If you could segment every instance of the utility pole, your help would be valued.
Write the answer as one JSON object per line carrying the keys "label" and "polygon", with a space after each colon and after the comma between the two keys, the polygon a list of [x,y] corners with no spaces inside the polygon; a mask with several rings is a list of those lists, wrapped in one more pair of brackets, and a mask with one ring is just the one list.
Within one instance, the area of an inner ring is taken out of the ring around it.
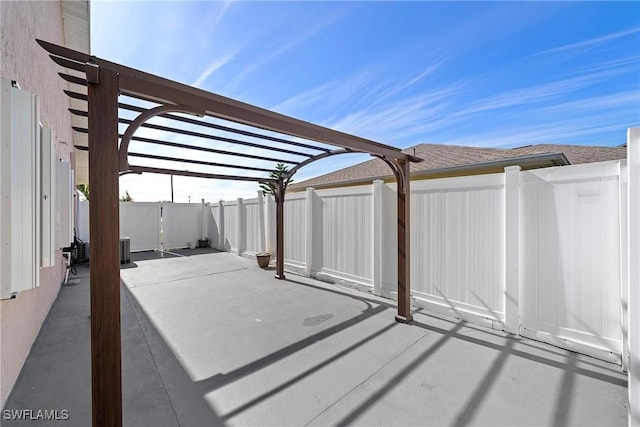
{"label": "utility pole", "polygon": [[173,174],[170,175],[171,183],[171,201],[173,204],[174,200],[174,195],[173,178]]}

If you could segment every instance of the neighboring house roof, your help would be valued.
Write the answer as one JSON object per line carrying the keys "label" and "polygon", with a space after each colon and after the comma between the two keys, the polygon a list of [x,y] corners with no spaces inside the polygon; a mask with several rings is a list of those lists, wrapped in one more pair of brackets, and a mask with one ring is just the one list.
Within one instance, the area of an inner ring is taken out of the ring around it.
{"label": "neighboring house roof", "polygon": [[[626,158],[626,147],[606,147],[567,145],[544,144],[505,149],[433,144],[421,144],[403,150],[412,154],[423,159],[423,162],[410,164],[412,178],[423,178],[497,172],[510,165],[519,165],[524,169],[597,162]],[[308,187],[320,188],[362,184],[377,179],[393,180],[394,178],[389,167],[381,159],[374,159],[308,180],[289,185],[289,191],[300,191]]]}

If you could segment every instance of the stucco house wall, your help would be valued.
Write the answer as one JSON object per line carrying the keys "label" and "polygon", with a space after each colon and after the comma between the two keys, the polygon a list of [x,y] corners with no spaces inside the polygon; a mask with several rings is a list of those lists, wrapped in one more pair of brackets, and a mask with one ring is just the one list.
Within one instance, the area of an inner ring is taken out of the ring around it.
{"label": "stucco house wall", "polygon": [[[73,168],[71,119],[67,109],[70,103],[63,92],[67,85],[57,76],[57,67],[48,57],[45,51],[37,45],[34,39],[38,38],[65,45],[62,6],[61,1],[17,1],[0,1],[1,61],[1,77],[17,81],[22,89],[37,94],[40,98],[40,120],[43,126],[54,129],[57,135],[56,158],[71,162]],[[0,301],[0,403],[4,406],[43,322],[59,291],[63,277],[62,254],[58,249],[55,255],[55,267],[40,269],[40,287],[18,293],[15,298]]]}

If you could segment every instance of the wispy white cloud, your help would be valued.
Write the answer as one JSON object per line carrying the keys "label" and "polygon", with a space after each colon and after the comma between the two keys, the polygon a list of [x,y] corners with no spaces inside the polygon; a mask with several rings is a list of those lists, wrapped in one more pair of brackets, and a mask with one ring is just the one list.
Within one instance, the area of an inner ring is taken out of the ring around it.
{"label": "wispy white cloud", "polygon": [[613,40],[640,32],[640,28],[634,28],[613,33],[575,43],[568,44],[537,52],[530,56],[536,56],[573,50],[587,49],[607,42]]}
{"label": "wispy white cloud", "polygon": [[209,27],[215,29],[220,23],[227,12],[229,8],[233,2],[233,0],[229,0],[218,3],[221,6],[216,10],[213,11],[214,14],[209,24]]}
{"label": "wispy white cloud", "polygon": [[199,87],[216,71],[221,68],[225,65],[232,61],[239,51],[239,49],[235,49],[234,51],[228,52],[222,56],[214,60],[209,66],[191,85],[194,86]]}
{"label": "wispy white cloud", "polygon": [[399,99],[365,107],[336,120],[327,121],[322,124],[326,126],[350,133],[360,135],[392,145],[409,136],[416,135],[437,129],[444,125],[447,121],[446,117],[450,108],[450,99],[461,90],[461,86],[454,83],[440,89],[425,91],[419,95]]}
{"label": "wispy white cloud", "polygon": [[495,126],[487,126],[483,119],[475,122],[467,119],[469,126],[466,131],[456,134],[446,131],[437,141],[448,144],[496,147],[513,147],[525,145],[545,143],[559,144],[608,145],[605,141],[610,141],[610,134],[618,131],[620,138],[619,143],[624,142],[626,128],[640,125],[640,106],[638,102],[638,91],[628,90],[610,94],[597,96],[573,97],[566,101],[554,103],[545,103],[535,107],[520,110],[512,109],[491,119]]}
{"label": "wispy white cloud", "polygon": [[565,97],[570,94],[586,88],[593,84],[607,80],[628,71],[627,67],[607,67],[594,72],[589,70],[585,73],[569,78],[535,85],[521,88],[501,93],[472,102],[470,106],[453,114],[451,118],[484,112],[534,104],[556,100]]}
{"label": "wispy white cloud", "polygon": [[609,112],[613,109],[624,107],[631,107],[635,106],[640,118],[640,94],[636,91],[626,91],[617,93],[599,96],[588,97],[542,107],[536,110],[536,112],[545,113],[554,113],[573,114],[589,112],[597,112],[602,111]]}
{"label": "wispy white cloud", "polygon": [[269,46],[264,47],[271,50],[244,68],[229,85],[229,88],[237,87],[243,80],[266,64],[301,45],[316,35],[323,31],[342,17],[341,13],[330,13],[317,20],[304,31],[297,34],[287,34],[288,40],[278,47],[274,49]]}
{"label": "wispy white cloud", "polygon": [[[571,120],[563,120],[545,125],[526,125],[506,126],[494,131],[487,131],[474,134],[455,135],[449,138],[441,140],[441,144],[486,147],[516,147],[534,144],[570,144],[579,139],[581,145],[591,144],[596,145],[602,145],[598,136],[607,132],[618,131],[624,128],[624,124],[619,122],[608,122],[601,124],[587,124],[583,119],[573,119]],[[624,142],[624,132],[621,132],[621,142]]]}
{"label": "wispy white cloud", "polygon": [[605,71],[611,71],[616,74],[620,74],[630,72],[638,72],[640,65],[640,56],[636,54],[610,60],[591,63],[589,65],[576,68],[572,75],[584,74],[588,75],[598,73]]}
{"label": "wispy white cloud", "polygon": [[357,94],[359,98],[364,98],[362,91],[374,80],[376,72],[373,68],[368,67],[347,77],[338,79],[333,79],[319,86],[304,91],[272,107],[273,110],[288,114],[297,115],[300,109],[321,104],[325,109],[333,109],[339,106],[347,100]]}
{"label": "wispy white cloud", "polygon": [[444,56],[435,60],[421,72],[416,75],[412,76],[389,87],[386,91],[379,93],[376,100],[373,105],[375,105],[393,96],[398,94],[411,87],[417,83],[432,75],[444,65],[449,56]]}
{"label": "wispy white cloud", "polygon": [[[296,95],[276,105],[272,109],[286,114],[301,115],[305,109],[312,109],[316,116],[326,115],[317,120],[330,127],[357,134],[363,131],[365,135],[387,135],[391,128],[403,127],[401,135],[411,134],[415,129],[408,127],[409,121],[422,128],[426,126],[422,120],[425,114],[434,114],[434,109],[426,107],[450,96],[461,88],[461,83],[454,83],[445,88],[427,90],[414,88],[410,94],[400,95],[405,91],[422,82],[442,67],[447,58],[442,57],[434,61],[422,71],[404,76],[391,64],[380,64],[369,66],[351,75],[330,81]],[[429,122],[433,123],[432,116]]]}

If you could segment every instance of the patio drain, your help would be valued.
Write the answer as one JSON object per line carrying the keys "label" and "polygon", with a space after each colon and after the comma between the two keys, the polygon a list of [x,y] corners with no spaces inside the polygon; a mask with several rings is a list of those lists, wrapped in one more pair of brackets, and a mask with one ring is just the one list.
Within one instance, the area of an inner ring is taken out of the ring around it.
{"label": "patio drain", "polygon": [[317,316],[306,318],[303,321],[303,325],[306,326],[314,326],[319,324],[334,317],[334,315],[332,314],[325,314]]}

